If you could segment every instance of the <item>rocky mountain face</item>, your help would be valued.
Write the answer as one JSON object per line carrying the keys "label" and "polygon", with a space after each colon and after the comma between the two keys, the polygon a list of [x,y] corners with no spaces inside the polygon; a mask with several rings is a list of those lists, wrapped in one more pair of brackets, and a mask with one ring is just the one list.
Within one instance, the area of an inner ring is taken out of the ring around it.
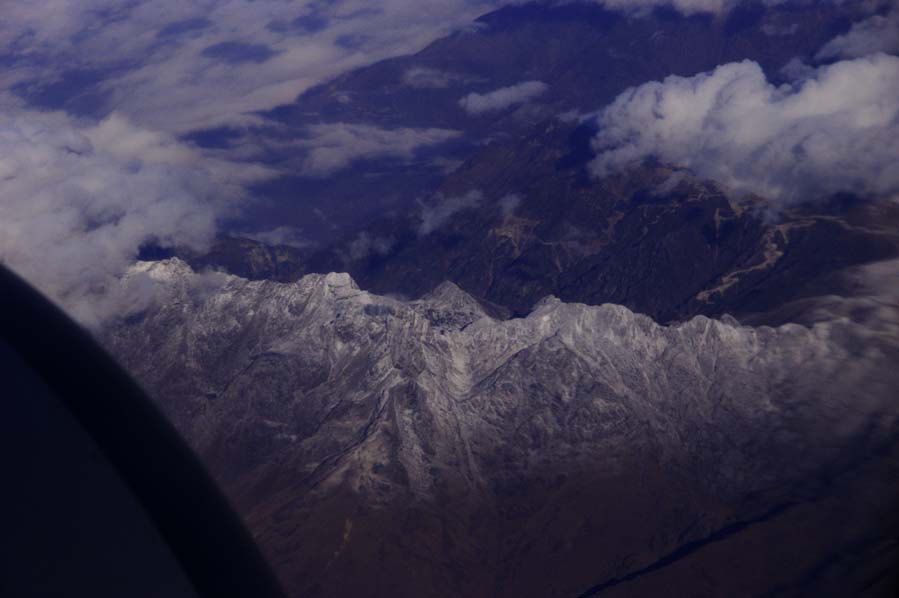
{"label": "rocky mountain face", "polygon": [[138,264],[125,283],[156,289],[152,306],[107,329],[102,337],[109,348],[137,376],[204,458],[237,506],[289,589],[295,596],[811,596],[886,595],[895,588],[892,567],[899,553],[899,519],[894,507],[899,496],[899,369],[899,304],[891,287],[895,263],[856,271],[856,299],[823,298],[807,309],[809,326],[747,327],[734,320],[699,317],[666,327],[619,305],[586,306],[546,297],[525,317],[500,320],[453,283],[443,283],[422,299],[409,302],[362,291],[347,274],[308,275],[292,283],[253,281],[217,273],[199,274],[178,258]]}

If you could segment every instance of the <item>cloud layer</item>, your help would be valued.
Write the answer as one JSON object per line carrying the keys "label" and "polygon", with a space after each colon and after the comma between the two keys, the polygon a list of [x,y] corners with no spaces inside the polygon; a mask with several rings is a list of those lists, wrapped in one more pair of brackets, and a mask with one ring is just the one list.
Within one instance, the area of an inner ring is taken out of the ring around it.
{"label": "cloud layer", "polygon": [[818,68],[803,82],[776,87],[767,81],[761,67],[750,61],[723,65],[710,72],[687,78],[674,76],[627,90],[598,115],[599,132],[592,143],[597,155],[589,166],[595,177],[607,176],[651,156],[716,180],[740,192],[753,192],[787,202],[812,199],[843,190],[876,196],[899,193],[899,58],[880,54]]}
{"label": "cloud layer", "polygon": [[547,85],[539,81],[527,81],[511,86],[500,88],[485,94],[471,93],[461,99],[458,104],[468,113],[477,115],[487,112],[504,109],[512,105],[532,99],[544,93],[547,89]]}
{"label": "cloud layer", "polygon": [[204,158],[167,135],[145,131],[115,114],[96,125],[81,125],[63,114],[6,109],[0,119],[0,260],[67,308],[80,322],[96,326],[111,314],[133,309],[140,304],[139,297],[115,295],[111,290],[121,291],[116,284],[145,242],[202,247],[213,236],[217,216],[226,213],[241,194],[241,185],[267,175],[266,171],[251,166],[225,165]]}
{"label": "cloud layer", "polygon": [[303,91],[348,70],[389,57],[417,51],[435,39],[464,26],[496,4],[489,0],[383,0],[285,1],[207,0],[185,2],[173,0],[56,0],[52,2],[5,2],[0,27],[0,88],[14,89],[26,98],[51,107],[68,99],[67,107],[79,106],[99,117],[114,109],[145,128],[175,132],[252,121],[254,112],[292,101]]}

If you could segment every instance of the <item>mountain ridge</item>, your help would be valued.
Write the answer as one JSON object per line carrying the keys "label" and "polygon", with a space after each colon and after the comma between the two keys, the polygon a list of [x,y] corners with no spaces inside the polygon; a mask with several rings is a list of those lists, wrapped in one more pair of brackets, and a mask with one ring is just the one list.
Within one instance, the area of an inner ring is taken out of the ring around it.
{"label": "mountain ridge", "polygon": [[[853,311],[811,324],[753,328],[701,316],[666,327],[617,305],[587,306],[546,298],[525,318],[495,320],[455,285],[444,285],[431,297],[409,302],[361,291],[347,274],[309,275],[294,283],[253,282],[221,274],[196,274],[182,261],[175,259],[138,265],[130,276],[162,282],[155,306],[106,333],[106,344],[141,381],[205,458],[294,592],[344,597],[362,591],[361,580],[380,579],[369,595],[487,595],[576,595],[605,577],[615,579],[733,522],[759,516],[777,505],[825,495],[828,509],[845,509],[849,503],[821,481],[855,476],[883,461],[871,456],[895,446],[899,415],[890,390],[896,386],[895,300],[877,310]],[[830,549],[875,528],[858,514],[791,547],[778,547],[805,565],[786,571],[756,555],[786,585]],[[703,560],[747,536],[739,535],[684,557]],[[798,510],[777,517],[763,527],[797,516],[816,518],[831,510]],[[718,585],[742,577],[726,566],[712,576]],[[885,491],[876,512],[896,497]],[[408,575],[408,559],[419,562],[416,575]],[[607,530],[585,534],[583,524]],[[551,579],[533,576],[546,566]],[[896,479],[881,472],[878,484]]]}

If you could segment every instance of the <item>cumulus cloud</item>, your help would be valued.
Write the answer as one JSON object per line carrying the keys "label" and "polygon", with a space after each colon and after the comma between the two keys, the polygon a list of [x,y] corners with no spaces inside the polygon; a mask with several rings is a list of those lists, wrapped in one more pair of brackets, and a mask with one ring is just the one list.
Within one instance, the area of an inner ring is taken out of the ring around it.
{"label": "cumulus cloud", "polygon": [[547,89],[547,85],[539,81],[527,81],[512,86],[500,88],[485,94],[471,93],[461,99],[459,103],[464,110],[475,115],[503,109],[515,104],[527,101],[544,93]]}
{"label": "cumulus cloud", "polygon": [[464,210],[471,209],[479,205],[483,199],[483,194],[477,190],[473,190],[463,195],[446,197],[439,193],[435,198],[435,203],[431,205],[422,204],[421,222],[418,229],[419,236],[425,236],[433,232],[447,223],[453,215]]}
{"label": "cumulus cloud", "polygon": [[310,151],[303,164],[303,174],[310,176],[327,176],[347,167],[356,160],[387,157],[403,159],[412,159],[419,148],[445,142],[459,135],[458,131],[435,128],[421,129],[409,128],[385,129],[369,125],[342,123],[315,125],[309,128],[309,137],[297,143],[298,147],[305,147]]}
{"label": "cumulus cloud", "polygon": [[686,78],[675,76],[627,90],[598,115],[599,132],[592,143],[597,155],[589,166],[594,175],[602,178],[650,156],[691,170],[698,174],[721,182],[739,192],[753,192],[787,202],[812,199],[843,190],[876,196],[899,193],[899,58],[878,53],[872,56],[821,67],[803,81],[777,87],[769,83],[758,64],[748,61],[723,65],[713,71]]}
{"label": "cumulus cloud", "polygon": [[894,54],[899,53],[899,9],[895,9],[887,15],[874,15],[853,25],[850,31],[833,39],[818,52],[816,58],[820,60],[839,58],[856,58],[879,52]]}
{"label": "cumulus cloud", "polygon": [[241,195],[241,185],[269,174],[254,166],[224,165],[208,160],[169,136],[140,129],[115,113],[98,124],[79,124],[63,114],[6,109],[0,118],[0,259],[62,305],[87,326],[100,324],[107,316],[134,308],[146,298],[149,287],[132,282],[126,289],[116,284],[144,244],[204,246],[214,234],[216,218],[228,212]]}

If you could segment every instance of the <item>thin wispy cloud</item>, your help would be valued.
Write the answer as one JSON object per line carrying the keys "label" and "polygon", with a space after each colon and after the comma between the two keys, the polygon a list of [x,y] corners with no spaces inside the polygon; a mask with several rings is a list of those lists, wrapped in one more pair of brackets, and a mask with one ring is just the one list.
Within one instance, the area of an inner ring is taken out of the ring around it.
{"label": "thin wispy cloud", "polygon": [[498,201],[503,218],[507,219],[513,215],[520,205],[522,200],[520,196],[516,194],[507,194]]}
{"label": "thin wispy cloud", "polygon": [[438,193],[429,203],[422,203],[421,221],[418,230],[419,236],[425,236],[430,234],[447,224],[453,216],[460,212],[477,207],[483,200],[483,194],[476,189],[462,195],[448,197]]}
{"label": "thin wispy cloud", "polygon": [[302,173],[308,176],[321,177],[328,176],[348,167],[357,160],[379,158],[412,159],[420,148],[440,144],[459,136],[459,131],[435,128],[422,129],[412,128],[386,129],[369,125],[342,123],[312,125],[308,130],[309,137],[296,143],[296,147],[308,149],[308,156],[303,160]]}
{"label": "thin wispy cloud", "polygon": [[395,238],[388,236],[376,236],[364,231],[356,236],[348,245],[346,251],[342,257],[345,264],[349,265],[353,263],[368,259],[372,256],[386,256],[395,245]]}
{"label": "thin wispy cloud", "polygon": [[818,53],[816,58],[820,60],[839,58],[856,58],[877,52],[895,54],[899,53],[899,6],[886,15],[875,15],[852,25],[849,32],[838,36],[825,45]]}
{"label": "thin wispy cloud", "polygon": [[450,72],[441,70],[423,67],[412,67],[404,72],[402,80],[404,84],[417,89],[442,89],[465,80],[465,76]]}
{"label": "thin wispy cloud", "polygon": [[527,81],[518,84],[493,90],[486,93],[471,93],[459,100],[459,105],[468,113],[476,115],[505,109],[513,105],[531,100],[544,93],[548,88],[545,83],[538,81]]}

